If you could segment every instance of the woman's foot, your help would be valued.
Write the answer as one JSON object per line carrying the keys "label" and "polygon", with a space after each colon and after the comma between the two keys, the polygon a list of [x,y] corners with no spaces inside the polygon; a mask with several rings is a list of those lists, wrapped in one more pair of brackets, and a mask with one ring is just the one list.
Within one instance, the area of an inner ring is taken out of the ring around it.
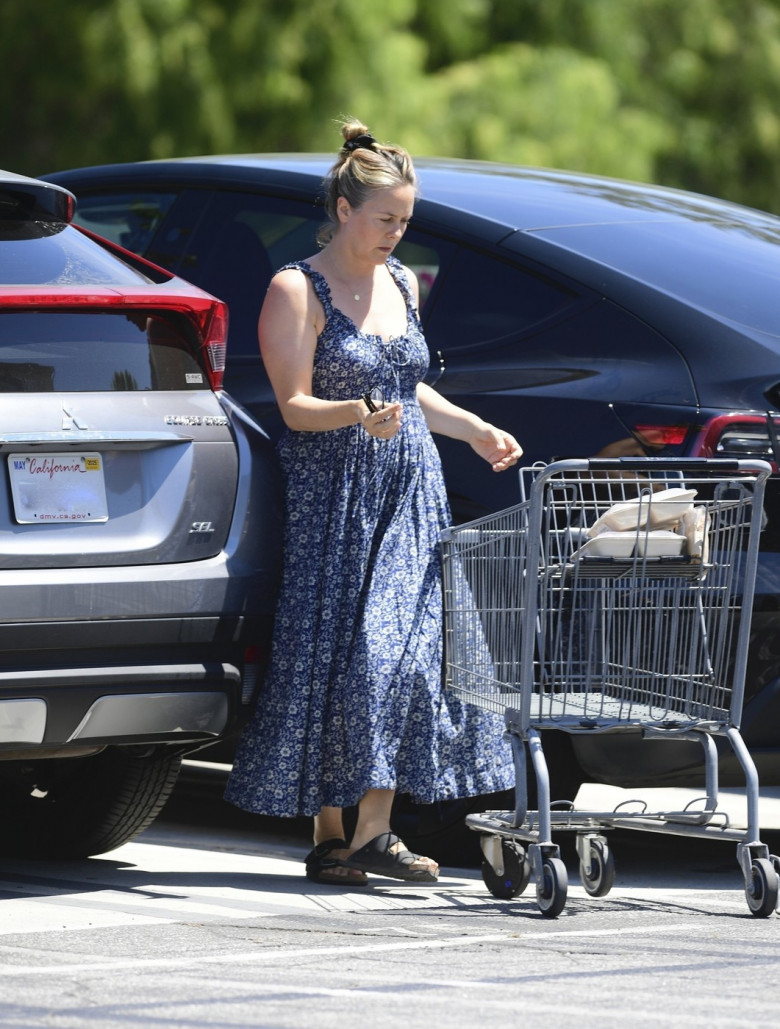
{"label": "woman's foot", "polygon": [[435,882],[438,878],[439,868],[437,863],[429,858],[411,853],[398,836],[388,830],[378,835],[362,846],[355,849],[342,862],[348,869],[356,869],[363,872],[406,881],[423,882]]}
{"label": "woman's foot", "polygon": [[349,853],[346,841],[342,839],[330,839],[317,844],[305,859],[306,875],[311,881],[345,887],[358,887],[367,885],[368,879],[364,872],[344,866],[343,862]]}

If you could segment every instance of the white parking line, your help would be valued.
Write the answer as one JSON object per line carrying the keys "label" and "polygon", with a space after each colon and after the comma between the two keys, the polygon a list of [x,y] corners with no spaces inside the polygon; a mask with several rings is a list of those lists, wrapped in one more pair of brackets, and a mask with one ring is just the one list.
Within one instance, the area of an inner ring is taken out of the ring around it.
{"label": "white parking line", "polygon": [[690,923],[631,927],[626,926],[610,929],[534,932],[513,931],[500,934],[470,935],[454,939],[440,938],[394,942],[299,948],[269,948],[247,952],[195,955],[184,958],[133,959],[99,962],[95,960],[82,964],[36,965],[32,968],[4,964],[0,965],[0,977],[38,976],[55,975],[66,971],[68,975],[84,973],[92,975],[114,972],[192,968],[200,966],[223,965],[261,964],[277,961],[287,964],[291,961],[319,958],[324,955],[339,956],[476,946],[488,944],[519,942],[526,943],[535,939],[560,940],[579,938],[597,938],[656,934],[662,935],[680,932],[693,933],[697,929]]}

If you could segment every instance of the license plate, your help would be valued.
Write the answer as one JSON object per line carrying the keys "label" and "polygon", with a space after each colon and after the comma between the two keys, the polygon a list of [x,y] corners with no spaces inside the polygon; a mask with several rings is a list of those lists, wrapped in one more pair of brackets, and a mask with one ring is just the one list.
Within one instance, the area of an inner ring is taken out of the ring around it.
{"label": "license plate", "polygon": [[11,454],[7,457],[16,521],[21,524],[64,522],[106,522],[108,517],[102,458],[99,453],[59,453]]}

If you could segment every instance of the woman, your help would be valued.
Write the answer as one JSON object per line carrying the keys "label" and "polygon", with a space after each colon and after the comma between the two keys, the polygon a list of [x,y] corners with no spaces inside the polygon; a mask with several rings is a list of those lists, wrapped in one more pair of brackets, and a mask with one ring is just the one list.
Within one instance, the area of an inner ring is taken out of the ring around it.
{"label": "woman", "polygon": [[[359,122],[343,124],[344,143],[327,181],[327,222],[317,255],[281,269],[271,281],[258,324],[261,353],[287,429],[278,445],[286,486],[285,560],[270,666],[254,718],[241,740],[225,797],[246,810],[278,816],[314,815],[314,849],[306,860],[307,875],[315,881],[364,886],[367,873],[422,882],[436,880],[439,866],[431,859],[412,854],[390,830],[391,805],[398,790],[424,803],[497,791],[513,786],[513,770],[500,719],[464,705],[442,690],[442,610],[438,533],[450,520],[439,458],[431,431],[465,441],[498,472],[513,466],[522,452],[514,438],[445,400],[421,381],[428,367],[428,352],[417,315],[418,289],[414,275],[391,256],[411,220],[417,187],[412,161],[403,148],[379,144]],[[359,806],[352,841],[346,842],[341,809]]]}

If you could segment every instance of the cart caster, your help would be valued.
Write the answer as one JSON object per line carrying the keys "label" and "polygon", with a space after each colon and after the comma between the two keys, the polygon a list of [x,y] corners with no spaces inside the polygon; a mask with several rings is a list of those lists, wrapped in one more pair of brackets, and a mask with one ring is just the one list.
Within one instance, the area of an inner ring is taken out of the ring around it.
{"label": "cart caster", "polygon": [[499,899],[512,899],[523,893],[530,880],[531,871],[529,859],[523,847],[503,838],[500,843],[503,866],[503,874],[499,875],[487,857],[483,859],[481,868],[483,881],[492,895]]}
{"label": "cart caster", "polygon": [[581,858],[579,869],[582,884],[586,892],[593,897],[605,897],[610,891],[614,883],[615,873],[614,859],[611,850],[605,840],[591,838],[586,841],[588,852],[584,860]]}
{"label": "cart caster", "polygon": [[[773,867],[777,877],[778,882],[780,885],[780,857],[770,853],[769,860]],[[778,894],[778,900],[776,906],[776,911],[780,912],[780,888]]]}
{"label": "cart caster", "polygon": [[752,914],[757,917],[767,917],[774,912],[777,907],[780,890],[780,883],[778,877],[778,872],[772,860],[765,858],[756,858],[751,865],[750,881],[745,890],[747,902]]}
{"label": "cart caster", "polygon": [[565,864],[560,858],[551,857],[545,859],[542,865],[542,873],[537,881],[536,890],[537,904],[542,914],[549,918],[556,918],[563,910],[567,901],[568,879]]}

